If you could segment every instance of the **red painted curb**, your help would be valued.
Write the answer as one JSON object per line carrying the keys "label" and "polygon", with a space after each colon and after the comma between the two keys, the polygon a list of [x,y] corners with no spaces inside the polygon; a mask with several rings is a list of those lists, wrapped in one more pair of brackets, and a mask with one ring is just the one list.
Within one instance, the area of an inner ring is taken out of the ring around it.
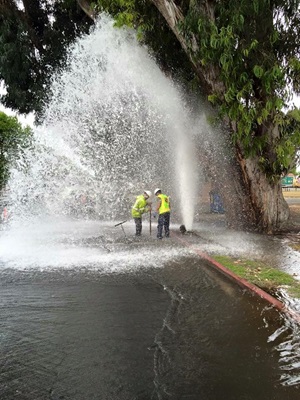
{"label": "red painted curb", "polygon": [[176,239],[182,243],[187,247],[191,248],[194,252],[202,258],[208,261],[215,268],[225,275],[229,277],[241,286],[249,290],[265,300],[275,307],[277,309],[284,312],[290,316],[298,322],[300,322],[300,315],[294,311],[290,309],[283,303],[260,288],[240,277],[224,266],[212,258],[207,254],[201,251],[194,248],[193,245],[188,242],[181,237],[176,232],[175,235]]}

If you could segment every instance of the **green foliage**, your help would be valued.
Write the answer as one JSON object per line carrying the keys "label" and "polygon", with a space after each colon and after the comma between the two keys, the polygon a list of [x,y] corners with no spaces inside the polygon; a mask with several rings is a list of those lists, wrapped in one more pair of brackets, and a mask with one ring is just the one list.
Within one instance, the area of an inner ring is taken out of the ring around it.
{"label": "green foliage", "polygon": [[[209,95],[208,99],[219,108],[221,118],[228,117],[235,128],[233,140],[243,151],[245,157],[258,157],[263,170],[271,180],[278,180],[280,175],[289,168],[299,144],[299,122],[291,114],[286,116],[283,110],[291,96],[292,90],[299,93],[300,85],[299,37],[300,31],[300,22],[299,1],[241,0],[215,2],[214,14],[209,18],[206,10],[193,1],[180,28],[188,43],[191,56],[195,63],[201,64],[204,71],[214,67],[219,71],[219,79],[224,85],[224,90],[217,90]],[[195,39],[199,47],[195,52]]]}
{"label": "green foliage", "polygon": [[277,152],[277,157],[278,169],[280,165],[284,165],[287,168],[282,172],[286,173],[296,168],[296,163],[299,163],[300,137],[300,109],[295,108],[284,115],[283,122],[279,121],[280,136],[277,140],[276,146]]}
{"label": "green foliage", "polygon": [[[229,2],[221,1],[215,3],[212,13],[208,13],[204,2],[181,1],[180,6],[186,19],[178,25],[187,42],[189,54],[195,65],[201,65],[203,71],[209,71],[213,66],[219,73],[218,79],[223,83],[224,90],[218,90],[208,94],[209,101],[219,109],[220,119],[229,118],[233,127],[233,141],[242,151],[245,157],[256,157],[259,161],[259,165],[271,181],[277,182],[282,174],[292,167],[299,141],[299,122],[291,115],[286,115],[283,110],[291,96],[291,90],[300,92],[300,65],[299,56],[300,45],[297,37],[300,29],[299,1],[278,0],[274,2],[267,0],[233,0]],[[97,4],[98,10],[108,12],[115,17],[116,26],[126,25],[137,29],[140,38],[153,49],[163,67],[172,71],[184,64],[186,81],[192,81],[193,72],[184,57],[178,58],[180,52],[176,50],[176,37],[166,29],[166,24],[151,2],[134,0],[98,0]]]}
{"label": "green foliage", "polygon": [[29,147],[31,142],[32,132],[29,127],[23,128],[21,124],[18,121],[16,117],[7,116],[4,112],[0,112],[0,190],[4,187],[8,180],[9,176],[9,171],[12,164],[16,166],[22,167],[25,163],[24,154],[25,149]]}
{"label": "green foliage", "polygon": [[19,9],[13,1],[0,3],[0,80],[4,81],[7,91],[0,99],[3,104],[22,113],[27,113],[31,111],[40,111],[43,103],[47,96],[48,87],[51,75],[54,70],[63,66],[65,53],[68,45],[80,34],[87,31],[92,22],[78,6],[76,0],[56,0],[52,2],[45,0],[28,0],[23,2],[24,10]]}
{"label": "green foliage", "polygon": [[145,30],[147,29],[147,25],[143,23],[142,16],[139,12],[139,5],[144,6],[146,1],[126,0],[112,0],[114,1],[106,0],[98,0],[96,6],[96,10],[100,11],[104,11],[114,16],[115,20],[115,24],[118,28],[125,25],[129,27],[136,27],[142,25],[142,29]]}
{"label": "green foliage", "polygon": [[162,70],[173,76],[173,79],[183,82],[192,90],[195,88],[195,80],[199,87],[197,79],[186,54],[179,43],[163,17],[154,5],[148,0],[97,0],[95,7],[98,13],[105,11],[114,17],[116,27],[127,26],[136,30],[138,38],[142,44],[146,44],[152,52],[153,57],[156,59]]}
{"label": "green foliage", "polygon": [[[209,99],[218,109],[221,118],[230,121],[233,133],[233,140],[243,157],[252,157],[259,160],[259,165],[271,181],[278,181],[281,174],[291,168],[299,143],[299,121],[294,114],[286,114],[284,110],[293,90],[300,94],[300,40],[300,14],[299,10],[300,0],[258,0],[202,1],[181,0],[175,2],[185,17],[178,27],[187,42],[189,55],[201,79],[206,75],[212,77],[211,93],[207,93]],[[0,2],[0,79],[4,79],[8,92],[0,100],[7,106],[25,113],[34,110],[40,110],[43,102],[47,97],[49,79],[55,69],[63,67],[66,48],[80,32],[86,32],[91,23],[77,5],[76,0],[23,0],[24,11],[17,8],[14,2]],[[195,87],[195,73],[179,42],[151,0],[96,0],[94,6],[98,12],[106,11],[114,17],[118,27],[125,25],[137,29],[139,39],[151,48],[156,59],[163,70]],[[218,73],[210,75],[212,69]]]}

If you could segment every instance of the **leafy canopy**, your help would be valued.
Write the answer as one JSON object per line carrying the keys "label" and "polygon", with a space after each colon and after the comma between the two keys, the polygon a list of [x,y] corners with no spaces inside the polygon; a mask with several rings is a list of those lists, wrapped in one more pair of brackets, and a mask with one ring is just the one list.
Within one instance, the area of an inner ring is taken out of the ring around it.
{"label": "leafy canopy", "polygon": [[24,166],[25,162],[24,153],[31,143],[32,132],[29,126],[23,128],[22,126],[18,121],[16,117],[11,117],[0,111],[0,190],[4,188],[9,178],[9,174],[10,168],[13,164],[19,167]]}
{"label": "leafy canopy", "polygon": [[[234,141],[241,146],[246,157],[256,156],[260,157],[260,166],[270,178],[275,178],[290,167],[293,162],[295,151],[300,142],[300,125],[293,113],[285,114],[284,109],[294,93],[300,93],[300,63],[299,58],[300,43],[298,38],[300,33],[300,18],[299,1],[287,0],[233,0],[229,1],[216,1],[214,13],[210,18],[199,6],[191,6],[180,28],[189,44],[189,49],[192,56],[204,69],[214,66],[219,69],[219,77],[224,85],[224,90],[210,93],[208,99],[219,108],[221,116],[229,118],[234,128]],[[196,52],[191,49],[194,37],[199,45]]]}
{"label": "leafy canopy", "polygon": [[[204,72],[213,67],[217,69],[219,82],[223,85],[212,85],[211,91],[207,93],[209,101],[219,109],[220,117],[230,121],[234,143],[239,147],[245,157],[258,157],[260,167],[270,179],[276,181],[281,174],[290,168],[294,161],[295,152],[300,142],[300,125],[293,113],[286,114],[285,109],[294,92],[300,94],[300,63],[299,59],[300,49],[300,23],[299,0],[223,0],[197,2],[189,0],[184,0],[175,3],[181,8],[184,19],[178,23],[178,27],[185,40],[190,58],[197,67]],[[151,1],[125,0],[97,0],[98,8],[114,15],[117,27],[125,24],[136,28],[140,36],[153,48],[161,32],[160,44],[167,37],[171,42],[176,41],[175,36],[168,36],[159,30],[167,23],[157,23],[157,15],[151,11]],[[178,55],[174,53],[173,59]]]}
{"label": "leafy canopy", "polygon": [[94,5],[96,12],[106,12],[113,16],[115,20],[115,26],[118,27],[126,26],[135,29],[139,40],[147,45],[152,52],[153,57],[156,59],[162,70],[172,75],[173,79],[183,82],[189,86],[195,88],[196,77],[186,54],[168,26],[165,20],[153,3],[148,0],[98,0]]}
{"label": "leafy canopy", "polygon": [[47,96],[47,91],[50,79],[55,69],[63,67],[65,53],[69,44],[80,34],[87,31],[92,22],[80,8],[75,0],[21,0],[17,2],[13,0],[0,1],[0,80],[4,81],[7,93],[0,97],[0,101],[6,106],[24,113],[32,111],[40,111]]}

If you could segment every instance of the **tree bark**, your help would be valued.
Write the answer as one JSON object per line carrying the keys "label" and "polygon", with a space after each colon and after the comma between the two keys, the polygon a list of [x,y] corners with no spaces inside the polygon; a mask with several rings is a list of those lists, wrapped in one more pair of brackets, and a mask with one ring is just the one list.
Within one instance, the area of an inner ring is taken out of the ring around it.
{"label": "tree bark", "polygon": [[[283,196],[280,182],[274,183],[269,182],[265,174],[259,167],[259,159],[254,157],[246,158],[243,153],[239,145],[237,145],[235,150],[236,162],[232,162],[224,168],[224,161],[218,160],[216,156],[214,161],[218,171],[222,171],[222,176],[215,181],[224,203],[228,220],[231,225],[235,227],[242,227],[248,229],[271,233],[280,229],[289,218],[289,208]],[[225,90],[224,86],[220,78],[220,74],[217,67],[204,68],[192,54],[198,51],[197,38],[192,37],[192,51],[189,50],[185,39],[178,28],[178,23],[183,21],[184,16],[181,10],[174,0],[151,0],[163,16],[188,56],[207,93],[216,93],[222,96]],[[201,1],[201,10],[204,11],[207,18],[214,19],[214,2],[209,0]],[[273,142],[278,131],[277,127],[269,126],[268,131],[264,133],[270,138],[270,142]],[[208,164],[208,169],[212,169],[212,164]],[[212,176],[216,175],[217,171],[211,172]]]}
{"label": "tree bark", "polygon": [[[280,182],[272,183],[268,180],[265,174],[259,167],[259,157],[245,157],[241,147],[238,143],[233,150],[234,154],[227,159],[220,156],[219,151],[209,151],[203,159],[207,172],[211,177],[223,200],[229,224],[236,228],[241,228],[270,233],[280,229],[289,218],[289,208],[283,196]],[[184,20],[184,14],[178,3],[186,5],[190,3],[184,0],[150,0],[157,8],[166,21],[189,58],[194,69],[200,80],[202,89],[207,93],[216,93],[222,98],[225,92],[225,87],[220,78],[220,69],[215,66],[204,67],[193,55],[197,53],[199,47],[195,35],[190,39],[193,47],[189,48],[185,38],[178,28],[178,23]],[[209,19],[214,20],[214,10],[215,2],[211,0],[203,0],[196,5]],[[270,125],[264,133],[269,138],[269,143],[273,143],[278,133],[277,127]],[[90,17],[94,19],[89,0],[77,0],[78,4]],[[235,129],[233,121],[226,121],[226,125],[233,133]],[[269,149],[272,153],[272,145]],[[221,170],[223,176],[219,176]]]}
{"label": "tree bark", "polygon": [[87,0],[77,0],[77,2],[80,7],[86,14],[89,17],[93,20],[95,20],[95,13],[91,5],[91,2]]}

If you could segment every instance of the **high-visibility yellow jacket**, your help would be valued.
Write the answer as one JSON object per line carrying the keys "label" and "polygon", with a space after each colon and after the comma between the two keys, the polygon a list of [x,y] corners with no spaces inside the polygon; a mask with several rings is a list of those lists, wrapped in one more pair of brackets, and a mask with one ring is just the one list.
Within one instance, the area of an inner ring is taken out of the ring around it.
{"label": "high-visibility yellow jacket", "polygon": [[164,214],[162,213],[170,212],[170,204],[169,197],[163,194],[160,194],[157,196],[160,200],[160,204],[159,211],[158,209],[159,214]]}
{"label": "high-visibility yellow jacket", "polygon": [[138,195],[132,209],[132,217],[135,218],[140,218],[142,214],[149,211],[148,203],[147,202],[143,195],[140,195],[139,197]]}

